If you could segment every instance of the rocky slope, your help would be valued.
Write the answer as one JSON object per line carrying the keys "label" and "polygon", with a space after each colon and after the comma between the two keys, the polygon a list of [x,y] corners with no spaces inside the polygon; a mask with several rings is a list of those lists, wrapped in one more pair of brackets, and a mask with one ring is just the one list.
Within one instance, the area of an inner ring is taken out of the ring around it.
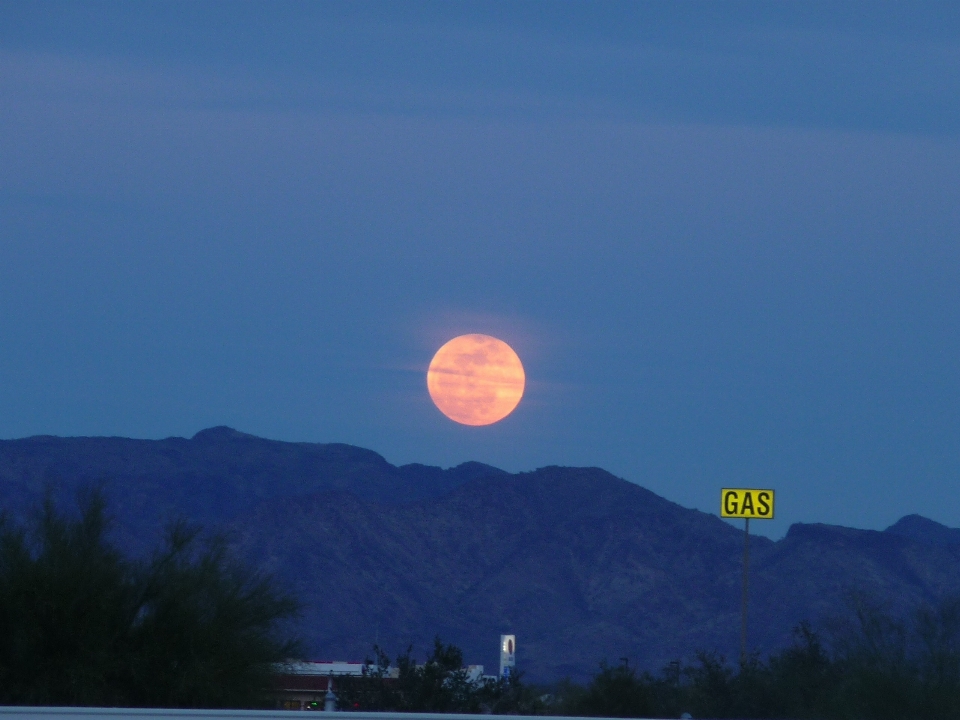
{"label": "rocky slope", "polygon": [[[424,651],[436,635],[462,646],[469,661],[496,667],[496,644],[501,631],[518,634],[518,663],[536,680],[587,676],[603,658],[617,663],[622,656],[651,670],[705,648],[735,655],[739,634],[741,531],[707,514],[681,507],[600,469],[551,467],[514,475],[473,462],[448,470],[418,465],[394,467],[374,452],[348,446],[267,441],[221,427],[186,438],[149,441],[114,438],[33,438],[0,442],[0,501],[6,511],[19,515],[48,488],[68,501],[77,488],[100,482],[109,496],[122,543],[145,549],[172,517],[183,517],[228,531],[238,553],[275,576],[304,601],[301,631],[314,657],[360,660],[377,641],[393,654],[411,644]],[[794,625],[805,618],[814,622],[841,612],[849,592],[863,592],[899,612],[960,589],[960,531],[910,515],[882,533],[821,525],[795,525],[779,543],[757,536],[751,543],[751,647],[766,652],[787,643]]]}

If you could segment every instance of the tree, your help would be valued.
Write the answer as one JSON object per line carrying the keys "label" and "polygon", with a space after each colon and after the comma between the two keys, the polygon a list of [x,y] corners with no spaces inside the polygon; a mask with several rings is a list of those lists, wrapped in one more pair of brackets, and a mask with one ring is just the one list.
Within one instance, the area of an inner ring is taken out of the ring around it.
{"label": "tree", "polygon": [[595,675],[583,694],[572,707],[570,711],[580,714],[610,717],[652,717],[653,707],[650,679],[642,675],[638,676],[636,672],[625,664],[613,667],[603,662],[600,666],[600,672]]}
{"label": "tree", "polygon": [[282,636],[283,622],[297,614],[297,602],[276,590],[269,579],[230,559],[222,537],[201,541],[198,530],[177,522],[169,530],[165,544],[146,561],[127,558],[108,541],[104,497],[97,491],[80,498],[78,517],[61,514],[48,497],[27,530],[0,519],[0,704],[24,704],[165,707],[249,707],[270,705],[274,668],[299,649],[296,643]]}
{"label": "tree", "polygon": [[363,677],[343,677],[336,680],[339,709],[373,711],[459,713],[536,714],[542,709],[542,704],[532,691],[523,685],[520,673],[511,674],[510,678],[472,680],[463,666],[463,653],[457,646],[445,643],[438,637],[430,654],[422,666],[415,661],[410,647],[396,659],[395,675],[390,674],[391,660],[378,646],[374,648],[376,661],[368,661],[369,672]]}

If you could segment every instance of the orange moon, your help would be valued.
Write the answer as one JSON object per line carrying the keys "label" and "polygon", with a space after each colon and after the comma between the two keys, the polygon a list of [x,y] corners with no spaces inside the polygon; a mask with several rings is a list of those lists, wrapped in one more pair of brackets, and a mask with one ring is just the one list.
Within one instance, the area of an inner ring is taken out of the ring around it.
{"label": "orange moon", "polygon": [[497,422],[511,413],[521,400],[525,385],[525,374],[520,359],[511,347],[499,339],[484,334],[469,334],[456,337],[442,346],[432,359],[427,374],[427,387],[433,402],[444,415],[458,423],[474,426],[488,425]]}

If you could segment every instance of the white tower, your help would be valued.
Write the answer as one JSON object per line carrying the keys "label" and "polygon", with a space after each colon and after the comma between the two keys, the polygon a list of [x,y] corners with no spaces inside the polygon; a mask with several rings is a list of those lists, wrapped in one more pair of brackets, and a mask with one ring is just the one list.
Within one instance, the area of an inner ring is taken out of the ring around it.
{"label": "white tower", "polygon": [[516,639],[514,635],[501,635],[500,670],[500,677],[505,678],[509,677],[515,666],[515,661]]}

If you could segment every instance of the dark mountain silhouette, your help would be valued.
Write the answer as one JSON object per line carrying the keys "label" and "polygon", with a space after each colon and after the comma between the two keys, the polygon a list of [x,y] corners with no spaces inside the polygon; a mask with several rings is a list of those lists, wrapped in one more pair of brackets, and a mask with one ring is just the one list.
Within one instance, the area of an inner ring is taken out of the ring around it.
{"label": "dark mountain silhouette", "polygon": [[[595,669],[598,660],[628,657],[640,666],[657,670],[672,659],[689,659],[698,649],[715,649],[736,658],[739,634],[742,532],[711,515],[683,508],[597,468],[550,468],[528,473],[475,479],[440,498],[399,506],[369,504],[343,493],[316,495],[263,506],[239,532],[241,545],[251,557],[264,559],[303,597],[313,597],[305,624],[327,654],[360,658],[377,637],[387,647],[425,646],[434,632],[462,646],[470,657],[494,664],[496,635],[516,632],[525,669],[535,678],[582,677]],[[851,592],[864,593],[899,614],[960,588],[960,547],[926,542],[895,533],[798,524],[779,543],[760,537],[751,538],[751,647],[768,651],[788,643],[798,621],[827,619],[842,613]]]}
{"label": "dark mountain silhouette", "polygon": [[367,502],[403,503],[438,496],[475,477],[504,472],[481,463],[469,462],[448,470],[417,464],[395,467],[375,452],[348,445],[280,442],[259,438],[222,426],[200,431],[190,439],[176,437],[153,441],[111,437],[34,437],[0,442],[0,502],[15,514],[40,500],[46,490],[71,499],[77,490],[98,486],[105,490],[117,520],[118,532],[138,549],[152,545],[157,535],[171,519],[183,517],[206,526],[219,526],[255,508],[261,502],[317,492],[344,490]]}
{"label": "dark mountain silhouette", "polygon": [[[420,465],[395,467],[373,452],[349,446],[268,441],[221,427],[192,437],[150,441],[115,438],[34,438],[0,442],[0,503],[16,515],[49,486],[59,496],[96,481],[104,485],[117,518],[117,534],[132,547],[144,547],[170,518],[181,516],[227,530],[239,552],[276,576],[306,604],[301,631],[315,657],[362,659],[376,641],[395,654],[411,643],[423,652],[436,634],[463,647],[468,660],[496,668],[498,634],[509,631],[518,635],[518,663],[536,680],[587,676],[603,658],[655,669],[672,659],[689,658],[697,649],[716,649],[733,658],[738,643],[742,531],[707,513],[686,509],[597,468],[545,468],[515,475],[473,462],[448,470]],[[882,533],[816,524],[795,524],[779,543],[758,536],[751,540],[751,647],[765,652],[783,645],[800,619],[815,621],[841,613],[850,591],[864,592],[898,613],[960,589],[960,531],[910,515]]]}
{"label": "dark mountain silhouette", "polygon": [[886,532],[899,535],[923,542],[940,545],[960,545],[960,529],[950,528],[931,520],[915,514],[911,514],[903,517],[896,523],[887,529]]}

